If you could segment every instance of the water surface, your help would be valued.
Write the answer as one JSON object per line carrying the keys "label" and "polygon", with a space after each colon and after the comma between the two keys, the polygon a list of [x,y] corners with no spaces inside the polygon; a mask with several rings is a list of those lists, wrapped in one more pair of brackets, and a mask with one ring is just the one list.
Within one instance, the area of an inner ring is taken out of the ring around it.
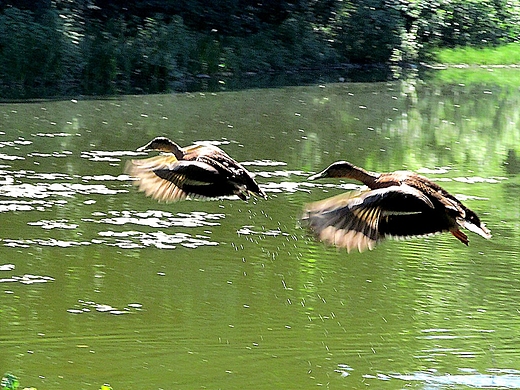
{"label": "water surface", "polygon": [[[321,85],[218,93],[126,97],[119,99],[4,104],[0,106],[0,342],[0,370],[16,373],[22,385],[46,389],[96,389],[109,382],[114,389],[229,388],[367,388],[387,389],[520,388],[519,252],[518,161],[520,92],[493,86],[431,85],[408,83],[326,84]],[[433,178],[479,214],[494,234],[490,242],[471,233],[468,248],[449,235],[383,243],[372,252],[348,254],[314,241],[297,224],[303,204],[359,187],[354,182],[338,181],[305,182],[306,176],[341,158],[374,171],[412,169]],[[158,135],[165,135],[184,145],[207,140],[221,147],[253,172],[270,199],[200,201],[160,204],[138,193],[122,170],[127,159],[146,157],[134,150]]]}

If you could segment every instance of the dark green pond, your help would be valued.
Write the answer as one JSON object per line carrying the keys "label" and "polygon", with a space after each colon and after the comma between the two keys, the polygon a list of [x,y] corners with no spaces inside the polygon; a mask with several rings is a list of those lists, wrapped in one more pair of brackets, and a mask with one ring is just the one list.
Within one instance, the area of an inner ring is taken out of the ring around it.
{"label": "dark green pond", "polygon": [[[492,86],[436,85],[407,83],[373,84],[341,84],[234,92],[128,97],[120,99],[5,104],[0,106],[0,371],[18,375],[22,386],[44,389],[98,389],[107,382],[115,389],[277,389],[330,388],[421,389],[520,388],[520,229],[518,156],[520,152],[520,91]],[[403,241],[386,241],[370,252],[349,254],[314,241],[297,224],[303,204],[358,187],[352,182],[334,180],[306,183],[306,177],[340,158],[374,171],[410,169],[432,177],[477,213],[494,234],[490,241],[471,233],[469,248],[448,234]],[[166,135],[182,145],[211,140],[252,171],[270,199],[200,201],[160,204],[138,192],[122,170],[127,159],[146,157],[133,151],[158,135]]]}

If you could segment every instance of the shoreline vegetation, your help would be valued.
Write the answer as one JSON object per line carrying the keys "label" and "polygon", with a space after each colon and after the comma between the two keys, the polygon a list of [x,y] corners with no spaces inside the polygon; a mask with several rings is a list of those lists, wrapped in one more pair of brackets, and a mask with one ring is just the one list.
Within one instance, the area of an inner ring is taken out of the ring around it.
{"label": "shoreline vegetation", "polygon": [[467,67],[516,68],[520,63],[520,0],[501,2],[486,0],[450,0],[443,2],[380,0],[362,0],[355,2],[336,0],[317,1],[309,0],[272,1],[224,0],[217,4],[196,0],[177,2],[154,0],[92,0],[77,2],[58,0],[16,0],[7,5],[0,1],[0,99],[30,99],[69,96],[102,96],[233,89],[330,81],[380,81],[401,77],[409,71]]}

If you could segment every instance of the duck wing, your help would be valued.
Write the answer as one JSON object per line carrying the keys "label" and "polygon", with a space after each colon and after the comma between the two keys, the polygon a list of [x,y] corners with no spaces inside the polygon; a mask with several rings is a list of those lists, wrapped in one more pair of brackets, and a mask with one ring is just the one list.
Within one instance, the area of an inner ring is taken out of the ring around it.
{"label": "duck wing", "polygon": [[127,163],[125,170],[126,173],[138,179],[135,184],[148,196],[160,201],[173,202],[189,198],[208,198],[212,197],[210,189],[219,184],[219,174],[217,170],[207,164],[194,161],[179,161],[173,156],[159,156],[142,160],[133,160]]}
{"label": "duck wing", "polygon": [[[431,222],[427,220],[434,213],[435,207],[429,198],[419,191],[407,185],[401,185],[360,192],[356,191],[344,194],[307,205],[302,220],[305,225],[321,240],[338,247],[346,248],[349,253],[354,248],[361,252],[367,249],[373,249],[376,243],[388,236],[404,237],[432,233],[434,229],[427,226]],[[417,224],[427,227],[417,228]]]}
{"label": "duck wing", "polygon": [[197,157],[197,161],[205,163],[213,167],[231,184],[235,187],[235,194],[245,201],[250,193],[260,196],[267,200],[265,192],[261,190],[250,172],[245,169],[242,165],[233,159],[220,149],[219,150],[215,150],[211,153]]}
{"label": "duck wing", "polygon": [[177,161],[169,166],[153,170],[154,174],[160,178],[169,182],[182,189],[190,187],[201,187],[214,185],[219,182],[219,172],[210,165],[196,161]]}

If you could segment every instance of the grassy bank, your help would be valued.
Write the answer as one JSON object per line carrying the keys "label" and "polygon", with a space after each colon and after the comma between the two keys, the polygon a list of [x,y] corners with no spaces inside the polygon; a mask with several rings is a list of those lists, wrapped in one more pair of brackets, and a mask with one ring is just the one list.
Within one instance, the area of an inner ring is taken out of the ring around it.
{"label": "grassy bank", "polygon": [[449,68],[434,72],[427,78],[435,80],[440,83],[453,85],[462,84],[467,86],[477,84],[483,86],[497,86],[509,88],[517,88],[520,83],[520,68],[515,67],[493,68],[474,67],[466,68],[447,67]]}
{"label": "grassy bank", "polygon": [[520,43],[510,43],[505,45],[490,47],[479,48],[473,47],[463,47],[444,49],[438,49],[434,51],[435,58],[439,63],[447,65],[462,65],[462,64],[478,66],[487,65],[520,65]]}
{"label": "grassy bank", "polygon": [[501,86],[511,88],[517,88],[520,83],[520,43],[511,43],[498,46],[479,48],[470,46],[446,49],[437,49],[432,52],[435,63],[441,66],[434,66],[435,69],[440,67],[445,68],[439,71],[426,72],[426,77],[436,80],[442,83],[471,85],[472,84]]}

